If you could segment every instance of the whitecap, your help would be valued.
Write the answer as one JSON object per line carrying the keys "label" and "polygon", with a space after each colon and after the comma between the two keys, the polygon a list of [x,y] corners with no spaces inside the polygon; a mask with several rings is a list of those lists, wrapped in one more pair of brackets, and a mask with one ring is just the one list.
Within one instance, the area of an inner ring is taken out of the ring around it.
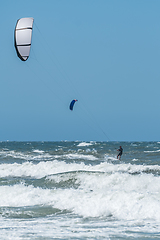
{"label": "whitecap", "polygon": [[45,151],[41,150],[36,149],[32,151],[35,153],[38,153],[43,154],[44,152]]}
{"label": "whitecap", "polygon": [[74,153],[76,154],[71,154],[65,155],[66,158],[71,159],[76,159],[91,160],[97,160],[97,158],[96,157],[92,155],[88,155],[80,154]]}
{"label": "whitecap", "polygon": [[80,143],[76,146],[82,147],[86,146],[90,146],[94,144],[90,142],[91,143],[83,142],[82,142]]}
{"label": "whitecap", "polygon": [[159,150],[153,151],[143,151],[146,153],[153,153],[160,152],[160,148]]}

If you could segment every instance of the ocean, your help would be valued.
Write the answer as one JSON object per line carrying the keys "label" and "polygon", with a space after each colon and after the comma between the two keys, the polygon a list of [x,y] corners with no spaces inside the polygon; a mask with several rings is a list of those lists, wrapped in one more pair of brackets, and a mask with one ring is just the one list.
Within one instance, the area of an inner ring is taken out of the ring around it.
{"label": "ocean", "polygon": [[[160,239],[160,142],[88,142],[76,141],[70,142],[66,141],[54,142],[0,142],[0,240],[17,239],[15,240],[25,239],[47,240],[54,239],[77,239],[81,240],[86,239]],[[121,160],[117,160],[117,150],[121,144],[123,148],[123,154]]]}

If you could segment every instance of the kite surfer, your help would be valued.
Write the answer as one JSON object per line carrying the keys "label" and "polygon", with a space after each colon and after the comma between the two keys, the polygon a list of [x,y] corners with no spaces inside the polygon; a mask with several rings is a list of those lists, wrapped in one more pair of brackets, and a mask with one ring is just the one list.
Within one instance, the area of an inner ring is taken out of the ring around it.
{"label": "kite surfer", "polygon": [[123,149],[120,145],[120,148],[116,150],[119,151],[118,155],[117,156],[117,160],[119,157],[119,161],[121,157],[123,152]]}

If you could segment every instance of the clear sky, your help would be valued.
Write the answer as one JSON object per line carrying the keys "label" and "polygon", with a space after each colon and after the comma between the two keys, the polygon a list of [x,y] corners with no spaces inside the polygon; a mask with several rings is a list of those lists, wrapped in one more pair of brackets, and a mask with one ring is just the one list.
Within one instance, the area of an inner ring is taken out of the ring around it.
{"label": "clear sky", "polygon": [[[160,141],[160,26],[160,0],[154,0],[62,0],[29,0],[25,1],[19,0],[5,0],[0,3],[1,52],[0,57],[0,103],[1,108],[0,129],[0,141],[57,141],[61,140],[108,141]],[[14,45],[14,30],[17,20],[23,17],[33,17],[34,21],[31,50],[29,59],[24,63],[17,57]],[[73,112],[69,110],[70,100],[77,98]]]}

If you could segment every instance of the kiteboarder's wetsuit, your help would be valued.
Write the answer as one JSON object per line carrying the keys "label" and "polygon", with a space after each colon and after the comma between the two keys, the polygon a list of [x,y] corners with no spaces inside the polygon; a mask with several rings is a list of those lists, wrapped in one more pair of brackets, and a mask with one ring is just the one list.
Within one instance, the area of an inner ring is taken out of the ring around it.
{"label": "kiteboarder's wetsuit", "polygon": [[123,152],[123,149],[120,145],[120,148],[116,150],[120,152],[119,153],[117,156],[117,160],[119,156],[119,161],[121,157]]}

